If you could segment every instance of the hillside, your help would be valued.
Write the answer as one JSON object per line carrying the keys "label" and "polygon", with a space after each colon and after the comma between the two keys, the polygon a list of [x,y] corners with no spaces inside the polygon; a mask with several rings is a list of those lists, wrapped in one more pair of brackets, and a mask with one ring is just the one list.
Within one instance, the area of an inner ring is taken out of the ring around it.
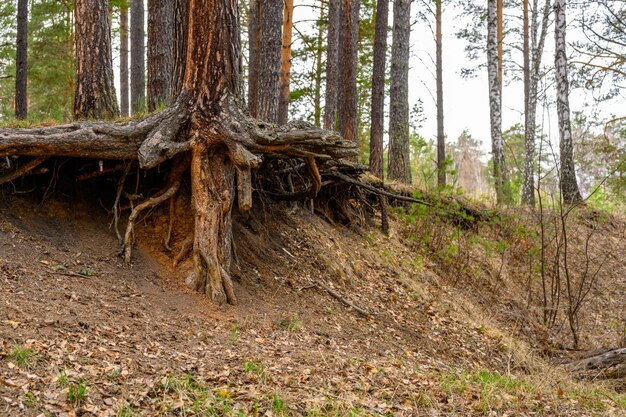
{"label": "hillside", "polygon": [[[565,367],[551,364],[554,357],[573,357],[585,350],[623,345],[626,279],[624,221],[581,209],[574,220],[570,244],[588,247],[571,260],[592,259],[603,265],[580,314],[581,351],[570,351],[571,342],[561,316],[552,330],[539,325],[541,312],[526,301],[539,291],[540,282],[525,282],[525,271],[536,267],[528,257],[527,241],[537,238],[530,214],[500,213],[488,221],[472,221],[471,228],[457,227],[423,209],[390,212],[390,234],[385,236],[374,223],[349,228],[333,224],[299,207],[257,204],[256,213],[237,219],[234,227],[237,261],[233,274],[239,302],[236,306],[217,307],[183,285],[192,261],[186,260],[176,269],[172,269],[172,254],[163,248],[165,214],[158,209],[138,225],[133,267],[123,266],[107,214],[94,203],[49,200],[44,204],[9,196],[0,207],[0,415],[48,416],[217,415],[250,416],[489,415],[626,415],[624,371],[570,373]],[[192,227],[180,218],[173,242],[176,251]],[[585,239],[585,230],[595,230],[593,238]]]}

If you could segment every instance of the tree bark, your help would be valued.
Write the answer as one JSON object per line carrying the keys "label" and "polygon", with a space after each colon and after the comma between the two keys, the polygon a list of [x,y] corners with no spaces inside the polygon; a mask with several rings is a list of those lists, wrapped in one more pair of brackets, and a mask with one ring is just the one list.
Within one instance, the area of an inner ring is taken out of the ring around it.
{"label": "tree bark", "polygon": [[76,77],[74,101],[74,119],[110,119],[119,116],[119,111],[114,86],[109,15],[108,0],[77,0],[74,7],[75,21]]}
{"label": "tree bark", "polygon": [[250,70],[254,73],[250,74],[249,99],[249,109],[252,116],[275,124],[278,120],[279,94],[279,84],[281,60],[281,30],[283,18],[283,0],[274,0],[262,1],[252,0],[250,14]]}
{"label": "tree bark", "polygon": [[437,170],[438,186],[442,187],[446,185],[446,153],[445,144],[444,121],[443,92],[443,64],[442,60],[443,55],[442,42],[442,0],[435,0],[436,6],[436,67],[437,101]]}
{"label": "tree bark", "polygon": [[498,53],[498,79],[500,94],[502,94],[503,84],[503,39],[504,35],[503,24],[503,0],[497,0],[497,31]]}
{"label": "tree bark", "polygon": [[293,0],[285,0],[284,5],[282,39],[281,61],[280,72],[280,91],[278,117],[278,124],[286,124],[288,120],[289,108],[290,81],[292,48],[293,10]]}
{"label": "tree bark", "polygon": [[322,48],[323,44],[323,38],[322,23],[324,20],[324,0],[320,0],[320,14],[318,22],[318,28],[315,63],[314,111],[314,124],[317,126],[321,126],[321,119],[322,115],[321,110],[321,103],[322,81],[323,76],[322,63],[322,58],[323,52]]}
{"label": "tree bark", "polygon": [[560,186],[563,202],[567,204],[574,204],[582,201],[577,182],[574,162],[573,159],[573,147],[569,101],[569,86],[567,70],[566,41],[566,4],[565,0],[555,0],[554,6],[555,20],[555,64],[557,87],[557,108],[560,138]]}
{"label": "tree bark", "polygon": [[189,13],[189,4],[188,0],[174,0],[173,48],[173,65],[170,96],[174,98],[178,96],[182,89],[182,85],[185,73],[186,65],[188,21]]}
{"label": "tree bark", "polygon": [[149,0],[148,5],[148,49],[147,53],[148,69],[148,111],[153,111],[160,106],[169,105],[171,101],[171,93],[172,89],[171,84],[173,77],[174,55],[174,1],[170,0]]}
{"label": "tree bark", "polygon": [[143,0],[131,0],[131,27],[130,31],[131,43],[131,114],[142,113],[145,109],[145,91],[146,87],[145,76],[145,53],[144,4]]}
{"label": "tree bark", "polygon": [[369,168],[372,174],[382,179],[384,178],[383,161],[385,85],[387,44],[389,0],[378,0],[376,8],[375,37],[373,63],[371,111],[370,152]]}
{"label": "tree bark", "polygon": [[120,86],[121,116],[126,118],[129,114],[129,58],[128,9],[125,5],[120,8]]}
{"label": "tree bark", "polygon": [[510,190],[507,180],[503,145],[503,141],[501,123],[501,99],[499,77],[499,70],[498,33],[497,29],[498,23],[497,4],[497,0],[488,0],[488,25],[487,48],[490,113],[492,148],[493,174],[495,183],[496,195],[498,204],[508,204],[510,201]]}
{"label": "tree bark", "polygon": [[17,19],[16,54],[16,66],[15,115],[16,119],[25,119],[27,116],[28,101],[27,92],[27,68],[28,46],[28,0],[18,0]]}
{"label": "tree bark", "polygon": [[411,0],[395,0],[393,7],[393,29],[391,69],[390,118],[389,134],[388,175],[390,179],[406,183],[411,183],[410,150],[409,143],[409,118],[408,83],[410,48],[410,14]]}
{"label": "tree bark", "polygon": [[527,109],[525,120],[525,150],[524,167],[521,203],[531,206],[535,206],[535,175],[534,171],[536,124],[536,111],[538,99],[538,88],[541,75],[541,61],[548,29],[548,25],[550,14],[550,0],[545,0],[540,29],[538,19],[539,13],[537,0],[534,0],[531,23],[532,21],[531,34],[531,64]]}
{"label": "tree bark", "polygon": [[[531,135],[531,131],[535,129],[534,125],[530,125],[530,91],[531,87],[530,64],[530,39],[529,28],[530,24],[529,13],[529,0],[523,0],[523,70],[524,92],[524,111],[525,127],[524,131],[525,139],[525,154],[529,155],[529,140]],[[523,204],[534,206],[534,179],[530,179],[525,176],[534,176],[533,168],[534,162],[532,159],[527,161],[525,157],[524,166],[524,172],[522,192],[522,196],[521,200]],[[529,167],[525,166],[528,162],[532,166]]]}
{"label": "tree bark", "polygon": [[342,0],[341,13],[341,30],[339,38],[339,50],[342,52],[339,78],[340,84],[338,99],[338,123],[339,131],[344,139],[356,142],[358,142],[357,97],[357,76],[358,54],[358,32],[359,22],[360,0]]}
{"label": "tree bark", "polygon": [[337,112],[337,106],[339,83],[339,34],[341,23],[341,0],[329,0],[328,25],[326,68],[326,83],[324,113],[324,128],[330,130],[336,130]]}

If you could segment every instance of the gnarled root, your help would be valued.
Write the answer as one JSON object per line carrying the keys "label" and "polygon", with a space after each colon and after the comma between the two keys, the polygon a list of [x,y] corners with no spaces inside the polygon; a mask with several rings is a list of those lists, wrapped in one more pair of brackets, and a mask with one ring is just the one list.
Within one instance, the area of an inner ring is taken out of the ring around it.
{"label": "gnarled root", "polygon": [[236,170],[226,149],[209,149],[203,144],[197,144],[192,147],[191,177],[192,181],[192,190],[195,213],[195,225],[193,250],[194,272],[187,278],[186,283],[189,287],[197,291],[205,293],[217,304],[236,303],[232,281],[228,272],[232,261],[232,225],[231,212],[235,195],[235,176]]}

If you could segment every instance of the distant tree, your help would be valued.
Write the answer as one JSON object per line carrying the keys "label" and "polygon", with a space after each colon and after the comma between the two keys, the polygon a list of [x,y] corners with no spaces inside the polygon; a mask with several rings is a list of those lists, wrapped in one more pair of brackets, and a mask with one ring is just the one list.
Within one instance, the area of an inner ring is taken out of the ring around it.
{"label": "distant tree", "polygon": [[374,54],[373,59],[372,91],[371,96],[371,118],[370,141],[370,155],[369,162],[370,172],[380,178],[384,177],[383,162],[384,116],[385,93],[387,42],[389,0],[377,0],[376,13]]}
{"label": "distant tree", "polygon": [[119,113],[114,86],[108,0],[76,0],[74,7],[76,54],[76,77],[74,107],[74,119],[108,119],[117,117]]}
{"label": "distant tree", "polygon": [[283,24],[282,35],[281,63],[280,70],[280,89],[278,117],[279,124],[286,124],[288,120],[289,106],[290,79],[291,71],[292,47],[293,13],[293,0],[284,0]]}
{"label": "distant tree", "polygon": [[535,172],[536,124],[536,113],[539,96],[539,83],[542,75],[541,64],[548,27],[550,13],[551,1],[546,0],[541,15],[538,9],[538,2],[534,1],[530,21],[528,16],[528,0],[525,1],[524,21],[524,81],[525,103],[525,124],[524,128],[525,136],[525,151],[523,173],[523,181],[521,203],[534,207],[535,201]]}
{"label": "distant tree", "polygon": [[131,27],[130,31],[131,45],[131,115],[145,110],[146,85],[145,78],[145,45],[144,12],[145,12],[143,0],[131,0]]}
{"label": "distant tree", "polygon": [[27,84],[27,70],[28,48],[28,0],[18,0],[17,17],[16,57],[15,97],[15,117],[18,119],[25,119],[27,116],[28,97]]}
{"label": "distant tree", "polygon": [[342,0],[341,7],[341,28],[339,38],[339,48],[341,55],[339,69],[338,116],[338,123],[339,131],[346,140],[358,142],[357,97],[358,34],[359,23],[360,0]]}
{"label": "distant tree", "polygon": [[409,139],[409,118],[408,85],[410,46],[410,33],[411,29],[410,20],[411,0],[395,0],[393,7],[393,32],[391,66],[390,118],[389,133],[388,174],[390,179],[407,183],[411,183],[411,173]]}
{"label": "distant tree", "polygon": [[126,117],[129,115],[129,37],[128,14],[128,7],[123,6],[119,8],[120,18],[120,96],[121,116]]}
{"label": "distant tree", "polygon": [[281,34],[284,4],[284,0],[251,0],[250,5],[249,24],[249,36],[250,40],[249,51],[250,55],[249,62],[250,73],[249,78],[249,85],[248,104],[251,115],[265,121],[274,123],[278,121],[279,93],[279,81],[282,43]]}
{"label": "distant tree", "polygon": [[327,49],[326,66],[326,82],[324,120],[324,128],[331,130],[336,129],[338,92],[339,88],[339,35],[341,24],[341,0],[329,0],[328,23]]}
{"label": "distant tree", "polygon": [[166,105],[171,103],[171,85],[173,77],[174,53],[174,12],[175,2],[171,0],[149,0],[148,5],[148,45],[147,52],[148,74],[148,111],[153,111],[160,105]]}
{"label": "distant tree", "polygon": [[582,198],[579,191],[573,157],[573,149],[572,132],[570,116],[569,95],[568,68],[566,50],[566,7],[565,0],[555,0],[554,6],[555,20],[555,64],[557,87],[557,109],[559,126],[560,142],[560,188],[563,201],[567,204],[572,204],[580,202]]}
{"label": "distant tree", "polygon": [[443,90],[443,52],[442,29],[442,0],[435,0],[436,12],[435,11],[436,29],[435,37],[436,45],[436,85],[437,89],[436,93],[437,97],[437,173],[438,185],[441,187],[446,185],[446,149],[444,123]]}
{"label": "distant tree", "polygon": [[489,89],[490,116],[493,162],[493,173],[498,204],[508,204],[511,200],[511,195],[506,172],[501,123],[502,115],[501,88],[499,76],[500,72],[500,57],[498,41],[498,11],[497,0],[488,0],[488,19],[487,28],[488,32],[487,41],[487,57]]}

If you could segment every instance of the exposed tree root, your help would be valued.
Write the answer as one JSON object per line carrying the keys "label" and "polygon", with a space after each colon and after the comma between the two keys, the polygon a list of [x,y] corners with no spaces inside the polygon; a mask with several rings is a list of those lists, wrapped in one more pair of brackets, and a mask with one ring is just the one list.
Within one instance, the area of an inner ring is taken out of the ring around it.
{"label": "exposed tree root", "polygon": [[0,177],[0,185],[14,180],[18,178],[26,175],[30,173],[35,168],[40,165],[49,158],[45,156],[44,156],[34,158],[28,162],[19,167],[14,171],[4,175]]}
{"label": "exposed tree root", "polygon": [[351,302],[343,297],[338,293],[331,288],[324,284],[319,282],[314,285],[326,291],[333,297],[342,303],[356,311],[358,313],[366,317],[374,316],[378,316],[380,314],[373,312],[371,312],[360,307]]}
{"label": "exposed tree root", "polygon": [[173,268],[176,268],[180,262],[188,256],[192,249],[194,240],[192,236],[188,236],[183,242],[181,245],[181,248],[178,253],[175,257],[172,264]]}

